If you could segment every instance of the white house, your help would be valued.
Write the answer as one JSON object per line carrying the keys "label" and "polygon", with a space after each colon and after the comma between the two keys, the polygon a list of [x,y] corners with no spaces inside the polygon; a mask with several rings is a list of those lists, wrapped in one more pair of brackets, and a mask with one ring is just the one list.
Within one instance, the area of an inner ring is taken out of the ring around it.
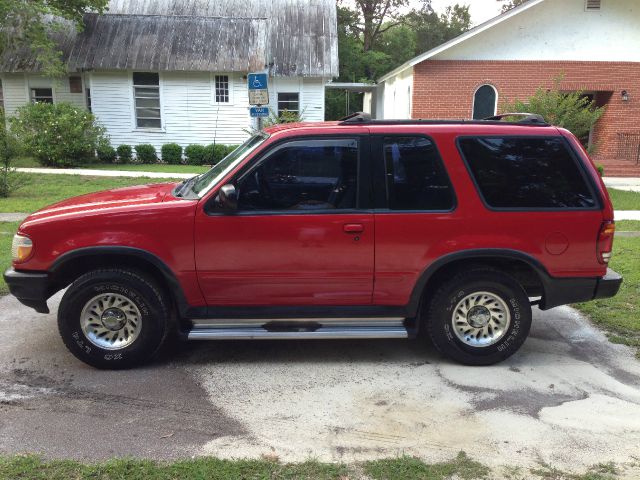
{"label": "white house", "polygon": [[300,112],[306,121],[324,121],[324,85],[338,74],[336,7],[334,0],[162,0],[111,0],[106,14],[85,14],[85,28],[80,34],[68,34],[58,40],[70,73],[67,78],[56,80],[40,76],[32,59],[10,53],[0,60],[0,76],[5,110],[9,116],[20,106],[28,102],[70,102],[91,110],[109,134],[113,145],[151,143],[158,149],[165,143],[175,142],[185,146],[192,143],[241,143],[251,125],[247,89],[247,72],[268,71],[270,107],[277,112],[284,110]]}

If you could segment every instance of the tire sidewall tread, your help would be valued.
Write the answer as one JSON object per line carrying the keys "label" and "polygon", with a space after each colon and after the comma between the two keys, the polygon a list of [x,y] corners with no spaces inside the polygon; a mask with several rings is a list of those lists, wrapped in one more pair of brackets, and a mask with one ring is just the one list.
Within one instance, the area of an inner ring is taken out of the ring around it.
{"label": "tire sidewall tread", "polygon": [[[154,357],[165,341],[170,329],[169,312],[160,290],[153,281],[140,272],[126,269],[101,269],[88,272],[75,280],[63,296],[58,312],[58,329],[64,343],[74,356],[93,367],[104,369],[121,369],[134,367]],[[131,345],[119,350],[109,350],[98,347],[89,341],[82,331],[80,324],[80,314],[86,302],[98,294],[111,292],[122,294],[134,302],[140,311],[142,318],[142,328],[138,337]]]}

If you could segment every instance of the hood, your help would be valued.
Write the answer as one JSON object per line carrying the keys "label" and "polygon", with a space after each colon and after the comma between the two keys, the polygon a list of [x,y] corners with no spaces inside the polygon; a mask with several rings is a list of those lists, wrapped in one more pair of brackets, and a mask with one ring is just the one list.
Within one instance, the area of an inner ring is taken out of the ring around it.
{"label": "hood", "polygon": [[161,203],[178,183],[162,183],[118,188],[91,193],[70,198],[46,207],[30,215],[26,220],[33,220],[79,213],[97,213],[104,210],[111,210],[115,208],[138,207],[154,204]]}

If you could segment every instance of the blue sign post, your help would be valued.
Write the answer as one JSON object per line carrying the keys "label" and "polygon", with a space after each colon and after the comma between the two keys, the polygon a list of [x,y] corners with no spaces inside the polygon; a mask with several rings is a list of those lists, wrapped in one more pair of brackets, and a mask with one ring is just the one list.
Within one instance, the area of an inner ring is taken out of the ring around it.
{"label": "blue sign post", "polygon": [[267,107],[251,107],[250,110],[250,116],[258,118],[267,117],[269,116],[269,108]]}

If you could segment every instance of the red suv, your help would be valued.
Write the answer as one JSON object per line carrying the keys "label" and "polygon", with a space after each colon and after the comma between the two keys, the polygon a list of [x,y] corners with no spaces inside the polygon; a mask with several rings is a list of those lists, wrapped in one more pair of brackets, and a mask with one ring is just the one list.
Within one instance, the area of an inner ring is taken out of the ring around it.
{"label": "red suv", "polygon": [[177,184],[160,184],[115,189],[68,199],[32,214],[21,224],[13,244],[13,267],[4,274],[12,294],[39,313],[48,313],[47,298],[68,286],[58,310],[59,331],[68,349],[85,363],[102,368],[125,368],[151,358],[169,337],[176,334],[192,340],[229,339],[406,338],[425,332],[439,351],[458,362],[475,365],[493,364],[513,354],[524,343],[531,325],[531,305],[544,310],[560,305],[616,295],[623,278],[607,268],[614,233],[613,210],[606,188],[579,141],[568,131],[545,124],[539,116],[526,115],[516,122],[506,122],[497,117],[484,121],[376,121],[361,113],[339,122],[280,125],[256,134],[206,173]]}

